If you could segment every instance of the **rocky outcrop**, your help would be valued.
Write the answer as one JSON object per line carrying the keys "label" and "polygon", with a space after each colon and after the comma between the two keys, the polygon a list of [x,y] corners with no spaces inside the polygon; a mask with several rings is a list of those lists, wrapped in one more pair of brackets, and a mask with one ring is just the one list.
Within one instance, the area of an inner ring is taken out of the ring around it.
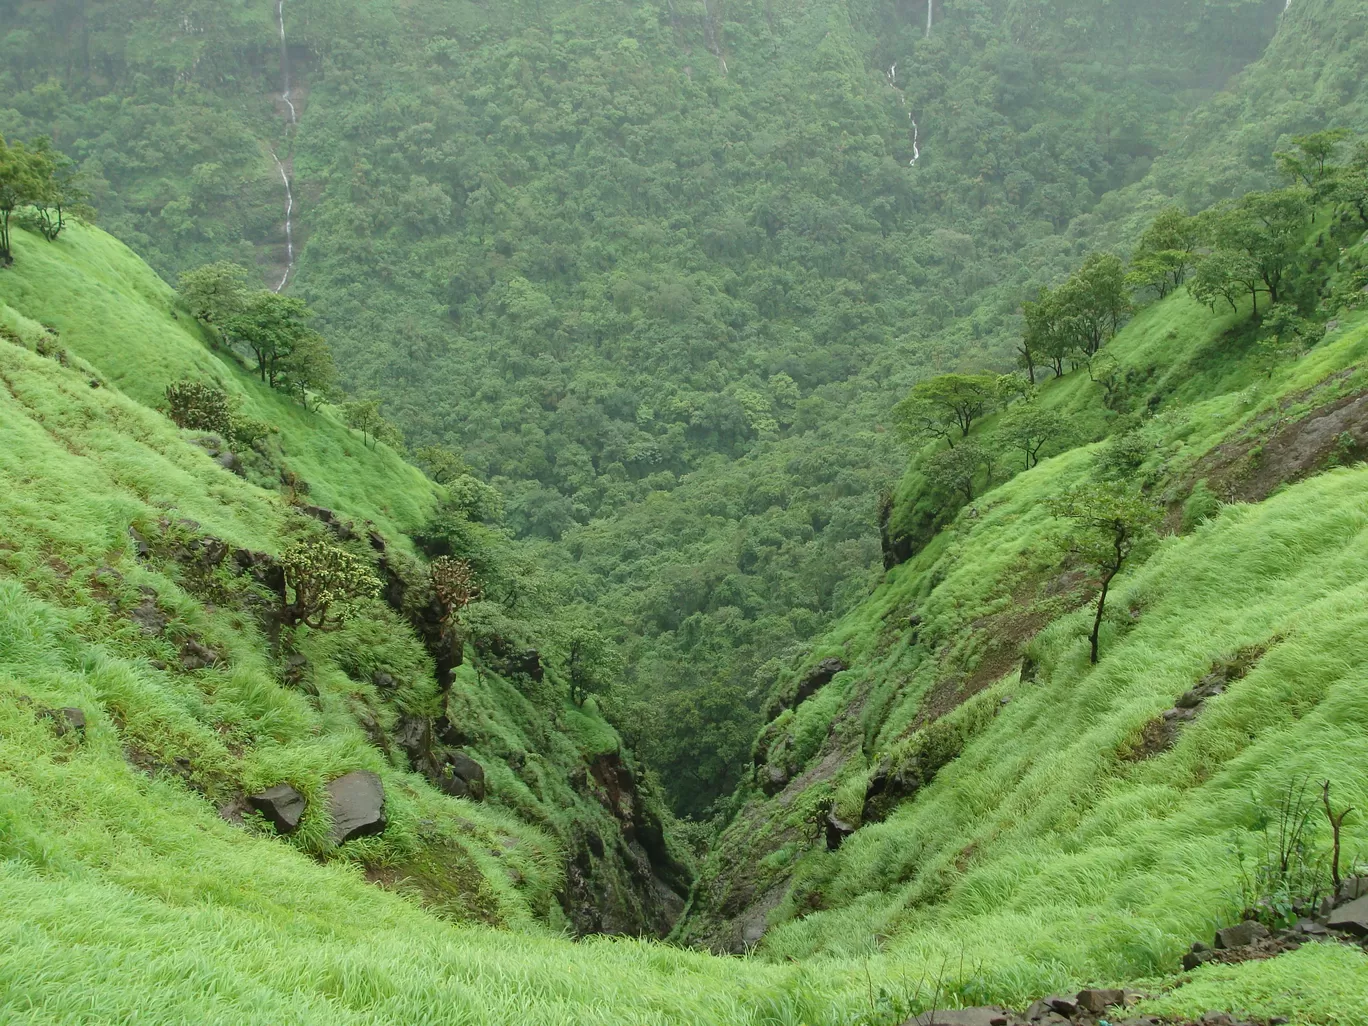
{"label": "rocky outcrop", "polygon": [[248,796],[246,800],[248,806],[262,815],[267,821],[271,823],[279,834],[286,835],[293,833],[298,827],[306,807],[306,801],[303,795],[289,784],[281,783],[256,794]]}
{"label": "rocky outcrop", "polygon": [[378,775],[369,771],[357,770],[335,779],[327,784],[332,821],[331,838],[334,844],[341,844],[353,839],[382,833],[386,826],[384,786]]}
{"label": "rocky outcrop", "polygon": [[590,828],[574,838],[576,851],[567,868],[566,879],[561,895],[562,906],[578,934],[598,933],[643,936],[666,936],[683,911],[691,880],[689,869],[674,858],[668,848],[662,821],[640,790],[635,773],[620,753],[603,753],[591,760],[580,788],[593,796],[617,824],[619,837],[613,845]]}
{"label": "rocky outcrop", "polygon": [[835,676],[848,668],[847,664],[842,658],[832,657],[821,661],[809,670],[801,679],[792,693],[776,698],[767,711],[767,718],[772,720],[786,709],[795,708],[810,698],[832,681]]}

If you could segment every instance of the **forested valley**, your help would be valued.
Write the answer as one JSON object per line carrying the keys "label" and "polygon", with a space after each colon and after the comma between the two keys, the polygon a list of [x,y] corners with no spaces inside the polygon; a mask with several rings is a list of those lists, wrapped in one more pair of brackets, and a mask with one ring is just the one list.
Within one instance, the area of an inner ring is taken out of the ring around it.
{"label": "forested valley", "polygon": [[[69,896],[111,901],[117,948],[156,960],[177,914],[138,912],[146,894],[174,905],[208,886],[235,925],[192,944],[202,962],[260,998],[249,1015],[195,974],[163,994],[156,1021],[418,1022],[439,1006],[454,1021],[832,1023],[897,1026],[938,1007],[1033,1006],[1020,1022],[1092,1022],[1143,999],[1144,1022],[1368,1022],[1356,939],[1368,929],[1368,856],[1355,821],[1368,796],[1353,748],[1364,727],[1356,638],[1368,250],[1368,6],[1359,0],[276,0],[0,0],[0,469],[14,493],[0,504],[0,766],[19,798],[0,800],[0,844],[17,918],[59,937],[60,910],[35,888],[50,873]],[[102,977],[83,955],[44,987],[0,985],[0,1007],[38,1022],[128,1021],[130,995],[117,987],[89,1019],[75,993]],[[246,937],[268,926],[295,938],[309,1006],[281,1019],[287,992],[260,978]],[[554,934],[633,936],[752,957],[743,967],[651,945],[561,948]],[[240,844],[271,844],[260,922],[232,895],[257,889]],[[297,889],[319,886],[355,934],[300,911]],[[383,938],[358,976],[341,967],[370,916]],[[9,966],[16,981],[48,958],[30,936]],[[63,844],[60,808],[77,809],[83,845]],[[91,944],[97,926],[77,916],[62,943]],[[186,833],[207,808],[213,842]],[[498,964],[525,981],[510,999]]]}

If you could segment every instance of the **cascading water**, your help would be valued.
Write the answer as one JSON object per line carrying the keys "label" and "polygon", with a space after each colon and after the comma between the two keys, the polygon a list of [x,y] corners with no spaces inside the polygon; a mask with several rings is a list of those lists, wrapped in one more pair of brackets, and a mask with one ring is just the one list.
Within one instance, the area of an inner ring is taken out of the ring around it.
{"label": "cascading water", "polygon": [[[287,284],[294,268],[293,223],[293,212],[294,204],[291,178],[286,166],[272,149],[271,154],[281,178],[285,192],[285,213],[284,228],[286,244],[286,265],[282,276],[274,291],[280,293]],[[283,12],[285,0],[276,0],[276,11],[280,40],[282,89],[281,98],[285,104],[289,125],[293,128],[297,123],[297,111],[292,99],[291,68]]]}
{"label": "cascading water", "polygon": [[[909,163],[909,167],[915,166],[920,159],[919,138],[919,127],[911,110],[907,110],[911,128],[912,157]],[[898,94],[906,107],[906,96],[896,83],[896,77],[897,65],[895,61],[890,67],[887,73],[887,79],[889,84]]]}

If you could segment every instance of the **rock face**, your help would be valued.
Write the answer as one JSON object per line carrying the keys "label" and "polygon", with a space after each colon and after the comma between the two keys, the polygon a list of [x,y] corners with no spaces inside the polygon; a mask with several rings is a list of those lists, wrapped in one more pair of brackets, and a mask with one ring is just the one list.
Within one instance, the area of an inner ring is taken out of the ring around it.
{"label": "rock face", "polygon": [[1224,928],[1217,931],[1215,938],[1215,947],[1219,949],[1229,949],[1248,946],[1256,941],[1270,936],[1269,930],[1259,922],[1252,920],[1246,920],[1235,926]]}
{"label": "rock face", "polygon": [[333,822],[331,837],[336,845],[353,839],[382,833],[386,826],[384,789],[380,777],[369,771],[357,770],[335,779],[327,785]]}
{"label": "rock face", "polygon": [[59,737],[73,734],[79,737],[84,735],[86,728],[86,718],[84,713],[81,709],[73,707],[64,707],[57,709],[48,709],[41,712],[41,716],[52,721],[54,733]]}
{"label": "rock face", "polygon": [[1360,937],[1368,937],[1368,895],[1356,899],[1334,910],[1327,921],[1327,925],[1330,929],[1339,930]]}
{"label": "rock face", "polygon": [[274,826],[278,833],[285,835],[291,834],[297,829],[306,807],[306,800],[302,794],[289,784],[281,783],[246,799],[249,806],[264,816]]}
{"label": "rock face", "polygon": [[822,660],[808,672],[800,682],[792,698],[778,698],[768,709],[768,718],[772,719],[788,708],[795,708],[811,697],[828,684],[839,673],[849,668],[843,659],[833,657]]}
{"label": "rock face", "polygon": [[439,784],[444,792],[454,797],[465,797],[477,801],[483,801],[485,794],[485,775],[483,766],[464,752],[455,751],[447,754],[447,760],[439,778]]}

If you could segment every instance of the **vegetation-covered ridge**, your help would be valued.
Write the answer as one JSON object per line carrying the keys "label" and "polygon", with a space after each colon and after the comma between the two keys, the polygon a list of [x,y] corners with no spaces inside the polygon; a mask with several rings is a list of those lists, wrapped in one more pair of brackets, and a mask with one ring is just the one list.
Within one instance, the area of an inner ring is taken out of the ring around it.
{"label": "vegetation-covered ridge", "polygon": [[1068,272],[1085,237],[1149,202],[1106,205],[1118,188],[1137,187],[1179,136],[1183,120],[1280,32],[1280,0],[1159,0],[1153,3],[927,0],[550,0],[493,6],[468,0],[261,0],[240,4],[190,0],[172,8],[127,0],[45,5],[3,0],[0,131],[12,138],[48,134],[86,170],[105,224],[168,277],[223,258],[258,267],[274,288],[286,263],[281,174],[290,180],[297,258],[287,291],[309,301],[358,400],[379,399],[412,445],[447,444],[505,494],[508,524],[568,577],[593,619],[612,626],[627,666],[624,717],[681,811],[700,817],[733,787],[768,686],[826,624],[865,595],[880,565],[871,498],[898,469],[902,454],[877,427],[896,398],[925,373],[1008,360],[1022,291]]}
{"label": "vegetation-covered ridge", "polygon": [[[1097,256],[1028,307],[1023,353],[1059,352],[1037,387],[991,375],[944,375],[914,387],[896,415],[915,456],[887,512],[888,580],[815,647],[804,668],[777,688],[732,820],[703,866],[680,936],[729,950],[757,949],[774,958],[847,955],[920,974],[949,963],[963,1000],[1021,1002],[1081,980],[1172,972],[1187,945],[1247,915],[1284,927],[1336,889],[1331,844],[1349,866],[1368,859],[1368,832],[1320,816],[1321,784],[1357,809],[1366,798],[1359,754],[1368,720],[1360,646],[1367,473],[1365,269],[1363,149],[1340,131],[1301,137],[1277,157],[1287,188],[1249,194],[1192,218],[1170,210],[1155,220],[1124,279],[1121,261]],[[1277,1008],[1245,993],[1229,1009],[1317,1022],[1356,1022],[1368,998],[1360,983],[1343,992],[1335,974],[1298,983]]]}
{"label": "vegetation-covered ridge", "polygon": [[[668,932],[688,884],[687,859],[671,852],[659,803],[630,753],[576,683],[573,624],[557,634],[544,612],[557,601],[507,560],[497,524],[465,520],[461,478],[442,486],[322,409],[256,380],[131,252],[101,232],[74,225],[55,244],[16,230],[16,261],[0,284],[0,433],[5,497],[0,503],[0,559],[6,623],[0,637],[0,693],[15,730],[4,765],[15,799],[4,851],[22,861],[41,849],[71,870],[72,847],[42,832],[60,829],[70,801],[90,817],[92,859],[184,829],[187,808],[219,812],[257,837],[279,832],[296,851],[349,865],[457,920],[635,934]],[[378,774],[384,805],[356,821],[332,782],[354,771]],[[409,538],[437,522],[462,535],[468,559],[427,559]],[[81,734],[55,737],[43,710],[78,709],[86,723]]]}

